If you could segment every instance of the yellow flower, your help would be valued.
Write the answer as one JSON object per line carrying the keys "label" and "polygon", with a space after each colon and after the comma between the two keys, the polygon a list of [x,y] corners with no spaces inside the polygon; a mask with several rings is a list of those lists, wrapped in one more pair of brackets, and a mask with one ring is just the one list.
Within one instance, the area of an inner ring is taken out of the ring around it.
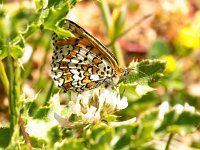
{"label": "yellow flower", "polygon": [[159,58],[162,60],[166,60],[167,62],[165,72],[167,73],[171,73],[175,71],[176,67],[176,58],[175,60],[174,56],[170,55],[166,55]]}
{"label": "yellow flower", "polygon": [[185,47],[188,48],[196,49],[197,48],[200,46],[200,37],[199,35],[200,31],[196,29],[189,26],[185,27],[183,27],[178,34],[175,41],[176,41],[176,43]]}

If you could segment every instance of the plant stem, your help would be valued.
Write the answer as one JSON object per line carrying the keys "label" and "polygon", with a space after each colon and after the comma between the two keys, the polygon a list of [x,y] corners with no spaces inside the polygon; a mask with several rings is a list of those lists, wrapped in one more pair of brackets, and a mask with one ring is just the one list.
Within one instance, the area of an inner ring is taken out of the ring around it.
{"label": "plant stem", "polygon": [[[9,82],[10,80],[9,89],[9,98],[10,114],[10,142],[14,144],[15,145],[14,143],[16,143],[16,139],[15,138],[17,135],[15,131],[16,131],[15,128],[17,124],[17,119],[16,102],[15,98],[16,96],[15,88],[14,69],[13,64],[10,52],[9,42],[7,42],[8,46],[8,55],[7,60],[8,60],[9,76]],[[6,40],[9,41],[9,39]]]}
{"label": "plant stem", "polygon": [[[99,5],[99,7],[101,11],[105,24],[107,28],[107,30],[108,32],[111,27],[111,21],[112,19],[110,11],[108,5],[107,0],[102,0],[98,3]],[[113,52],[117,59],[119,63],[120,68],[121,67],[125,67],[125,63],[123,57],[123,55],[119,47],[116,43],[117,42],[113,42],[111,46]]]}
{"label": "plant stem", "polygon": [[32,145],[31,145],[29,136],[25,129],[25,125],[23,119],[22,120],[21,116],[19,116],[19,124],[21,129],[22,135],[23,133],[24,138],[29,150],[32,150]]}
{"label": "plant stem", "polygon": [[9,98],[10,122],[10,139],[9,139],[11,143],[10,142],[10,147],[12,150],[14,146],[15,148],[18,143],[19,135],[20,134],[18,129],[19,125],[18,127],[19,106],[18,105],[20,97],[20,80],[21,82],[20,75],[20,66],[18,62],[19,61],[13,61],[12,57],[11,56],[11,52],[9,43],[10,39],[8,34],[7,38],[7,42],[8,48],[7,46],[8,53],[7,62],[8,60],[9,83]]}
{"label": "plant stem", "polygon": [[9,83],[5,70],[2,60],[0,60],[0,78],[5,88],[6,95],[7,94],[9,93]]}
{"label": "plant stem", "polygon": [[166,145],[165,150],[168,150],[171,142],[174,135],[173,133],[170,133],[168,140]]}
{"label": "plant stem", "polygon": [[109,29],[111,25],[111,15],[108,5],[107,0],[102,0],[98,3],[99,5],[99,7],[101,11],[102,15],[103,18],[107,29]]}
{"label": "plant stem", "polygon": [[120,48],[119,47],[118,43],[114,42],[111,46],[114,54],[116,57],[118,61],[119,65],[119,66],[124,68],[125,66],[125,64],[122,52]]}

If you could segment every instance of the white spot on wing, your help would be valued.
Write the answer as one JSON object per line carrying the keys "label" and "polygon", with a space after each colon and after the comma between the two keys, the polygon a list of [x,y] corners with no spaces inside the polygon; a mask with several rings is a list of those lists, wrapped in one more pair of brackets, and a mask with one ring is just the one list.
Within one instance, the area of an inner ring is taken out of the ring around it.
{"label": "white spot on wing", "polygon": [[61,77],[62,75],[62,71],[58,69],[57,70],[53,70],[53,78],[57,78],[56,79]]}
{"label": "white spot on wing", "polygon": [[82,56],[86,56],[84,55],[89,51],[86,49],[80,48],[80,52],[79,52]]}
{"label": "white spot on wing", "polygon": [[62,86],[64,82],[64,79],[63,78],[59,78],[57,82],[58,87],[59,86]]}
{"label": "white spot on wing", "polygon": [[79,62],[79,60],[75,58],[73,58],[72,60],[71,58],[71,63],[74,63],[75,64]]}
{"label": "white spot on wing", "polygon": [[70,70],[72,74],[78,74],[80,73],[76,70],[78,69],[74,69],[74,68]]}
{"label": "white spot on wing", "polygon": [[99,80],[99,76],[94,74],[93,73],[90,77],[91,80],[94,81],[98,81]]}
{"label": "white spot on wing", "polygon": [[81,78],[76,74],[73,76],[73,78],[76,82],[77,81]]}
{"label": "white spot on wing", "polygon": [[55,71],[58,69],[59,65],[59,63],[52,63],[51,66],[52,66],[52,70]]}

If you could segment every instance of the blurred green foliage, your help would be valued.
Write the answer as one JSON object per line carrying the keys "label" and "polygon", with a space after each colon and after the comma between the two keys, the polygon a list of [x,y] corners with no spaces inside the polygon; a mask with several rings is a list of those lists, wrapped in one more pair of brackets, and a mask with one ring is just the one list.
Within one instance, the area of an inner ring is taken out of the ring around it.
{"label": "blurred green foliage", "polygon": [[[22,116],[33,148],[58,149],[138,149],[164,149],[172,136],[168,135],[176,135],[184,137],[189,134],[195,132],[199,133],[198,129],[200,124],[200,115],[198,111],[200,108],[199,98],[188,93],[185,87],[185,83],[183,78],[184,68],[178,63],[172,63],[176,69],[171,69],[170,73],[166,71],[163,77],[163,72],[165,69],[165,62],[158,60],[147,60],[130,64],[130,66],[135,72],[122,80],[125,82],[120,84],[120,93],[128,98],[129,104],[128,108],[117,113],[117,117],[110,118],[106,119],[107,123],[81,126],[77,129],[70,129],[62,128],[54,118],[54,112],[60,112],[67,116],[68,109],[60,104],[59,99],[56,99],[52,96],[59,91],[54,86],[45,71],[45,65],[47,65],[48,53],[51,52],[51,36],[52,32],[56,32],[60,37],[68,37],[72,34],[61,27],[63,20],[77,2],[76,0],[61,0],[59,1],[49,0],[47,6],[44,0],[35,0],[35,4],[33,8],[25,2],[20,4],[5,3],[0,9],[0,47],[0,58],[1,64],[7,64],[0,68],[1,80],[4,81],[2,85],[9,94],[10,110],[10,125],[5,125],[0,127],[0,148],[17,149],[27,149],[24,138],[17,121],[19,116]],[[172,54],[172,48],[178,56],[187,56],[194,52],[199,45],[199,35],[195,34],[198,30],[187,27],[183,27],[172,44],[165,40],[158,39],[152,43],[147,54],[150,58],[154,58],[158,59],[163,56],[168,56]],[[127,11],[125,6],[114,10],[110,17],[103,16],[111,21],[108,27],[108,33],[111,43],[115,44],[116,40],[122,35],[125,22],[125,18]],[[33,56],[38,48],[45,53],[43,58],[37,58],[42,60],[39,77],[32,84],[34,90],[38,92],[34,97],[30,97],[24,94],[22,89],[23,85],[34,79],[31,75],[33,63]],[[32,55],[29,61],[22,66],[20,60],[24,53],[24,48],[29,43],[33,49]],[[118,121],[123,121],[137,116],[137,121],[133,123],[116,126],[109,125],[109,120],[118,119]],[[199,141],[192,141],[190,147],[200,148]],[[158,94],[152,87],[157,88],[157,85],[161,87],[162,94]],[[60,98],[68,99],[68,95],[60,94]],[[153,142],[160,141],[160,147]],[[191,35],[193,40],[188,41]],[[164,107],[160,107],[165,103]],[[122,66],[124,61],[121,61]],[[116,55],[119,54],[115,51]]]}

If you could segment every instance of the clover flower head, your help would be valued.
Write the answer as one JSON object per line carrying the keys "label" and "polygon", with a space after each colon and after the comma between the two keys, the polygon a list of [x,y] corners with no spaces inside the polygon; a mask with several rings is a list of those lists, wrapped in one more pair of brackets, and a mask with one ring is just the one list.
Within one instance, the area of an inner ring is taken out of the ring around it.
{"label": "clover flower head", "polygon": [[[127,98],[125,97],[121,97],[118,90],[107,89],[103,88],[100,87],[93,90],[87,91],[79,94],[68,103],[68,108],[70,113],[75,115],[81,118],[81,121],[84,123],[98,123],[102,120],[101,119],[116,112],[126,108],[128,105]],[[57,120],[62,126],[63,119],[57,116]]]}

